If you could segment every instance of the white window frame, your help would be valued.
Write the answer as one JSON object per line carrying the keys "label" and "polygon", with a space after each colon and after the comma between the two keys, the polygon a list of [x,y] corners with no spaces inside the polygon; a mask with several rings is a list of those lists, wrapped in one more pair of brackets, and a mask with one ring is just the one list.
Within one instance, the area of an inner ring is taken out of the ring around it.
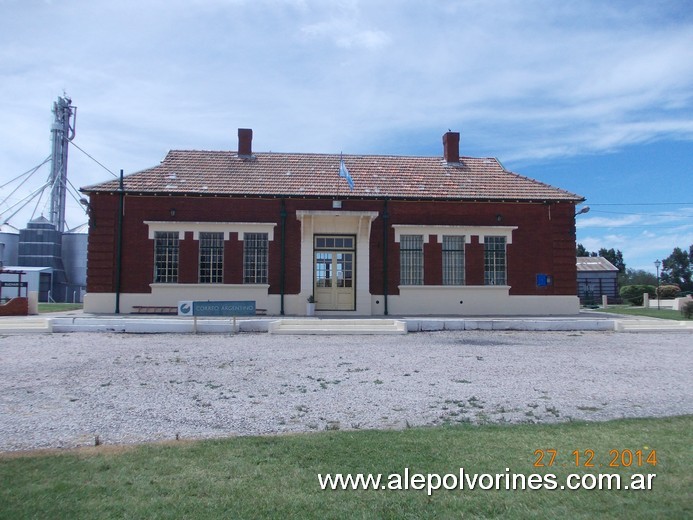
{"label": "white window frame", "polygon": [[400,235],[400,285],[424,285],[424,239],[422,235],[418,234],[411,235]]}

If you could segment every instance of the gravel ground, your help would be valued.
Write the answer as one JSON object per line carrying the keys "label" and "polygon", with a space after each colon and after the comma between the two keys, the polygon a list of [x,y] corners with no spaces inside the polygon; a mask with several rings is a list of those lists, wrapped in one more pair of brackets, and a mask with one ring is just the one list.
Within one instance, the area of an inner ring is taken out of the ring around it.
{"label": "gravel ground", "polygon": [[176,438],[195,438],[339,429],[383,429],[462,422],[481,423],[534,423],[693,414],[693,343],[689,334],[647,334],[465,331],[409,334],[405,336],[274,336],[266,334],[216,335],[169,335],[89,334],[17,335],[0,337],[0,451],[74,447],[94,444],[96,435],[105,444],[133,443]]}

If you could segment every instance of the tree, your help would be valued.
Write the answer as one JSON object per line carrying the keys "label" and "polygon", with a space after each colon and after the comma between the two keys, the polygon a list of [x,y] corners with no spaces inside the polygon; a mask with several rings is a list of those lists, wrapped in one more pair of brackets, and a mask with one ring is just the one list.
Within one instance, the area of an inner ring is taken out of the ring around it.
{"label": "tree", "polygon": [[619,250],[601,248],[598,253],[598,256],[605,258],[617,268],[621,274],[626,273],[626,266],[624,261],[622,252]]}
{"label": "tree", "polygon": [[679,286],[682,291],[689,291],[693,290],[693,286],[691,264],[691,253],[693,250],[693,244],[689,249],[689,251],[685,251],[678,247],[674,249],[671,255],[662,261],[662,270],[660,279],[663,283],[670,284],[675,284]]}
{"label": "tree", "polygon": [[635,269],[627,268],[624,273],[620,274],[618,279],[620,287],[631,285],[650,285],[657,286],[657,278],[653,273],[640,269]]}
{"label": "tree", "polygon": [[596,257],[599,255],[595,252],[589,252],[583,245],[578,243],[576,249],[576,256],[579,257]]}

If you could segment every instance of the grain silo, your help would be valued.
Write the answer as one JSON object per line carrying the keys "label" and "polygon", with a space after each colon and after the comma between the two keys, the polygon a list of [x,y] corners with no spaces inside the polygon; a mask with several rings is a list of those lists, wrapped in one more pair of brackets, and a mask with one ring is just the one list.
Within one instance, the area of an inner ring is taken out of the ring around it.
{"label": "grain silo", "polygon": [[52,275],[52,284],[50,298],[56,301],[64,301],[67,293],[67,282],[62,257],[62,235],[53,223],[49,222],[45,217],[41,216],[29,222],[26,228],[21,230],[19,234],[18,261],[19,266],[34,267],[46,267],[51,269]]}
{"label": "grain silo", "polygon": [[0,244],[4,244],[0,249],[4,250],[0,257],[0,261],[6,266],[12,266],[18,264],[18,252],[19,230],[7,223],[5,223],[0,225]]}
{"label": "grain silo", "polygon": [[66,278],[66,294],[64,300],[70,302],[81,302],[86,289],[87,257],[88,229],[88,224],[85,224],[69,230],[62,235],[62,257]]}

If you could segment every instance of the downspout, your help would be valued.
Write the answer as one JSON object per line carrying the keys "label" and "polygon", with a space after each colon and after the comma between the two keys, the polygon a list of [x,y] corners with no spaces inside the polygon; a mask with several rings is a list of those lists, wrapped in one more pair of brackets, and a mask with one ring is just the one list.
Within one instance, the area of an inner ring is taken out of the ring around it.
{"label": "downspout", "polygon": [[388,242],[389,236],[388,229],[389,223],[388,202],[385,198],[384,203],[382,218],[383,216],[383,275],[382,273],[383,282],[384,315],[388,316]]}
{"label": "downspout", "polygon": [[120,302],[121,282],[122,260],[123,223],[124,201],[123,169],[120,170],[119,187],[119,206],[117,224],[118,228],[117,231],[116,262],[115,285],[116,292],[115,311],[116,315],[120,313]]}
{"label": "downspout", "polygon": [[286,252],[286,223],[287,213],[285,203],[285,199],[281,198],[280,220],[281,236],[281,241],[280,248],[281,246],[280,273],[280,315],[285,315],[284,305],[285,285],[285,274],[286,268],[285,264]]}

